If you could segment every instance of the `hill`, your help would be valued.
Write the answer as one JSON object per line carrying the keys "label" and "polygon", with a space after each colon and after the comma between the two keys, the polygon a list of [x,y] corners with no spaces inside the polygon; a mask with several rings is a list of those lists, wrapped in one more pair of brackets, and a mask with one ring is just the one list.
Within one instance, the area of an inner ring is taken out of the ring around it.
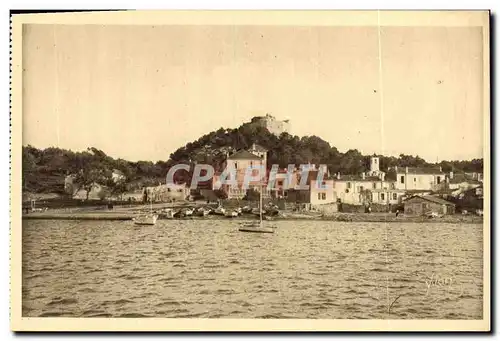
{"label": "hill", "polygon": [[[154,163],[150,161],[131,162],[123,159],[115,159],[98,149],[91,147],[84,151],[78,152],[52,147],[41,150],[31,146],[23,146],[22,171],[23,191],[42,193],[64,193],[64,177],[69,174],[78,174],[77,180],[83,187],[94,182],[112,186],[111,175],[115,169],[124,174],[126,186],[115,189],[121,191],[156,185],[160,182],[164,183],[166,174],[171,166],[181,163],[204,163],[213,165],[216,170],[222,170],[222,165],[227,155],[237,150],[249,148],[254,142],[268,149],[268,165],[277,164],[284,168],[291,164],[299,165],[309,163],[326,164],[331,173],[358,174],[369,168],[370,155],[364,155],[355,149],[342,153],[318,136],[308,136],[300,137],[284,133],[279,136],[273,134],[263,127],[248,121],[237,128],[231,129],[222,128],[204,135],[195,141],[187,144],[173,152],[168,160]],[[390,157],[379,155],[381,171],[391,166],[410,167],[441,166],[443,171],[468,172],[483,172],[483,159],[467,161],[443,161],[438,164],[429,163],[420,157],[402,154],[398,157]],[[179,182],[189,182],[190,174],[177,171],[175,180]]]}

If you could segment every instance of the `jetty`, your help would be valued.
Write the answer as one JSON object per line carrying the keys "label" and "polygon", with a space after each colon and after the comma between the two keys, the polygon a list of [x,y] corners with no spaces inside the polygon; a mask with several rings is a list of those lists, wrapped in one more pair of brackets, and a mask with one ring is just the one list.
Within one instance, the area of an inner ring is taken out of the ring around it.
{"label": "jetty", "polygon": [[36,213],[22,214],[22,219],[34,219],[57,220],[110,220],[121,221],[132,220],[134,214],[127,213],[101,212],[98,213],[92,212],[64,213],[60,212],[38,212]]}

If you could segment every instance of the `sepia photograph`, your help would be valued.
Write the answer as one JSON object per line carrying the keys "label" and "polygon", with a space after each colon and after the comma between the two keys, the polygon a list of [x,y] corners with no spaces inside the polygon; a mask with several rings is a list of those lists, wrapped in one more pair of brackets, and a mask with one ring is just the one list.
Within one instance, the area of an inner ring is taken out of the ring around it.
{"label": "sepia photograph", "polygon": [[365,11],[130,11],[36,14],[20,14],[11,16],[11,169],[11,328],[15,330],[105,330],[346,331],[490,331],[490,118],[489,11]]}

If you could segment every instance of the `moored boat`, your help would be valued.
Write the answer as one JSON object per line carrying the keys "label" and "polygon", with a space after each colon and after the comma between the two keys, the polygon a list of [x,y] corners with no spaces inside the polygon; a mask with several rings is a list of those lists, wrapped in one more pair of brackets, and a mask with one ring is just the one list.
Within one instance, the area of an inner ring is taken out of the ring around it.
{"label": "moored boat", "polygon": [[222,206],[220,206],[216,208],[213,212],[213,214],[220,215],[225,215],[226,211]]}
{"label": "moored boat", "polygon": [[157,220],[159,216],[158,214],[153,212],[152,205],[152,200],[150,203],[150,213],[140,214],[132,219],[136,225],[155,225]]}
{"label": "moored boat", "polygon": [[277,226],[265,224],[268,226],[264,226],[263,221],[263,206],[262,193],[263,189],[261,184],[260,195],[260,202],[258,210],[259,212],[259,221],[257,222],[249,222],[241,224],[240,228],[239,229],[240,232],[261,233],[274,233]]}
{"label": "moored boat", "polygon": [[157,214],[146,214],[144,215],[140,215],[134,218],[133,217],[134,224],[139,225],[155,225],[159,215]]}
{"label": "moored boat", "polygon": [[184,210],[179,210],[173,214],[173,217],[176,218],[181,218],[185,216],[185,215],[183,211]]}
{"label": "moored boat", "polygon": [[174,211],[171,209],[165,209],[160,212],[159,217],[161,219],[173,219],[174,217]]}
{"label": "moored boat", "polygon": [[250,223],[245,223],[240,226],[239,231],[243,232],[264,233],[274,233],[274,232],[276,228],[275,226],[264,226],[262,222],[254,222]]}
{"label": "moored boat", "polygon": [[196,215],[199,216],[204,217],[208,215],[209,213],[210,215],[211,209],[209,208],[200,207],[196,212]]}
{"label": "moored boat", "polygon": [[238,212],[234,210],[230,211],[225,212],[225,217],[234,218],[234,217],[238,217]]}

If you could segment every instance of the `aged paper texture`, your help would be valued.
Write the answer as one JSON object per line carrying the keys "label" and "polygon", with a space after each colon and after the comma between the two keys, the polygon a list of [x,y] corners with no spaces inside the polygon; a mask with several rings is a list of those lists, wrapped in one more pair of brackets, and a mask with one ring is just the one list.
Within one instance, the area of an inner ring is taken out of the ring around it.
{"label": "aged paper texture", "polygon": [[19,331],[490,331],[490,84],[489,12],[481,11],[128,11],[13,15],[11,25],[11,329]]}

